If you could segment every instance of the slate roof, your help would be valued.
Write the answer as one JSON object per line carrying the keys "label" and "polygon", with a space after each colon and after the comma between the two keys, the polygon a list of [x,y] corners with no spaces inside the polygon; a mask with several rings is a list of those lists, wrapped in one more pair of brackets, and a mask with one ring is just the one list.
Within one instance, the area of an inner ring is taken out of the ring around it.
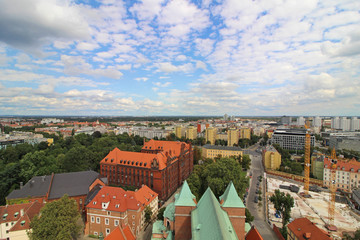
{"label": "slate roof", "polygon": [[89,191],[89,187],[94,180],[99,177],[99,173],[92,171],[85,171],[81,172],[76,172],[56,174],[54,176],[51,188],[49,194],[48,199],[56,199],[61,198],[64,194],[68,194],[69,197],[76,196],[87,195]]}
{"label": "slate roof", "polygon": [[213,145],[207,144],[203,146],[202,147],[202,148],[209,149],[225,150],[236,151],[242,151],[242,148],[238,147],[231,146],[227,146]]}
{"label": "slate roof", "polygon": [[191,224],[192,238],[193,240],[204,239],[225,239],[229,240],[234,239],[238,239],[235,231],[232,225],[227,213],[222,209],[218,201],[213,193],[209,187],[199,201],[196,208],[191,212]]}
{"label": "slate roof", "polygon": [[22,189],[13,190],[7,197],[8,200],[22,198],[26,198],[30,196],[33,197],[45,197],[49,188],[49,187],[51,180],[51,175],[47,175],[49,176],[36,176],[34,177],[23,186]]}
{"label": "slate roof", "polygon": [[196,206],[195,199],[196,199],[194,195],[192,194],[190,189],[188,185],[186,180],[185,180],[180,192],[176,200],[175,201],[175,206]]}
{"label": "slate roof", "polygon": [[220,202],[222,202],[221,206],[224,207],[244,208],[245,208],[245,206],[242,201],[238,195],[236,190],[232,182],[232,180],[227,187],[223,195],[221,196],[220,197]]}

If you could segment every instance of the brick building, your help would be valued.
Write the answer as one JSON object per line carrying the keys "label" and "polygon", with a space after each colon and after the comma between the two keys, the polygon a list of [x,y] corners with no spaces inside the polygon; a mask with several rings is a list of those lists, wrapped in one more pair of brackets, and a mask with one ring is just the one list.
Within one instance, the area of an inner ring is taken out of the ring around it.
{"label": "brick building", "polygon": [[[153,213],[157,213],[158,201],[158,195],[145,185],[137,191],[126,191],[122,188],[105,186],[92,198],[86,206],[87,216],[85,234],[98,235],[102,233],[106,236],[110,234],[114,230],[118,231],[129,226],[133,234],[137,236],[142,228],[145,226],[145,207],[148,206],[151,208]],[[122,229],[115,230],[120,227]]]}
{"label": "brick building", "polygon": [[225,239],[244,240],[247,232],[249,232],[251,228],[249,224],[245,222],[245,206],[238,195],[232,182],[229,184],[224,193],[218,200],[209,187],[198,202],[197,202],[186,181],[185,181],[179,194],[175,194],[175,201],[169,204],[164,212],[164,221],[156,221],[153,226],[152,239],[168,239],[169,235],[174,236],[174,240],[181,239],[191,239],[195,240],[210,239]]}
{"label": "brick building", "polygon": [[187,177],[189,176],[193,169],[193,153],[191,145],[183,142],[165,141],[149,140],[151,141],[145,142],[141,152],[132,152],[122,151],[116,148],[109,153],[100,163],[100,173],[108,179],[109,184],[124,186],[132,186],[139,187],[145,184],[159,194],[159,198],[164,200],[171,196]]}

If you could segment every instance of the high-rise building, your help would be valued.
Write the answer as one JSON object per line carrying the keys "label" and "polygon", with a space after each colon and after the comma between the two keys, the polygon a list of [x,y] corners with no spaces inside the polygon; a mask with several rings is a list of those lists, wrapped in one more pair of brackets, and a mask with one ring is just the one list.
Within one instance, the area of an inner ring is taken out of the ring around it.
{"label": "high-rise building", "polygon": [[290,125],[292,121],[292,117],[290,116],[285,116],[281,117],[281,123],[284,125]]}
{"label": "high-rise building", "polygon": [[313,126],[314,124],[314,127],[321,127],[322,125],[322,121],[321,117],[317,116],[314,118]]}
{"label": "high-rise building", "polygon": [[301,116],[297,118],[297,125],[299,126],[303,126],[305,123],[305,118]]}
{"label": "high-rise building", "polygon": [[193,126],[188,126],[186,130],[186,137],[187,139],[191,139],[192,140],[197,138],[197,128]]}
{"label": "high-rise building", "polygon": [[340,121],[339,117],[333,117],[331,121],[331,128],[336,129],[340,129]]}
{"label": "high-rise building", "polygon": [[360,125],[359,127],[360,124],[359,119],[357,117],[353,117],[352,116],[351,121],[350,131],[355,131],[360,129]]}
{"label": "high-rise building", "polygon": [[[302,129],[276,129],[273,134],[271,139],[271,143],[274,143],[279,144],[281,148],[292,150],[304,150],[306,130]],[[314,146],[315,138],[312,134],[311,137],[311,146]]]}
{"label": "high-rise building", "polygon": [[251,137],[251,129],[249,128],[241,128],[240,131],[240,138],[243,139],[250,139]]}
{"label": "high-rise building", "polygon": [[175,127],[175,135],[177,138],[181,138],[182,136],[182,127],[183,126],[179,125]]}
{"label": "high-rise building", "polygon": [[212,127],[208,127],[206,130],[206,134],[205,132],[206,138],[206,142],[208,142],[209,141],[211,145],[214,145],[215,143],[217,131],[217,129]]}
{"label": "high-rise building", "polygon": [[267,146],[265,150],[264,149],[262,155],[263,163],[266,169],[277,170],[280,168],[281,162],[281,156],[279,152],[272,146],[270,145],[271,146]]}
{"label": "high-rise building", "polygon": [[342,129],[344,131],[349,131],[350,129],[350,119],[347,118],[347,117],[344,117],[340,118],[340,129]]}
{"label": "high-rise building", "polygon": [[229,117],[226,113],[223,118],[224,121],[228,121]]}
{"label": "high-rise building", "polygon": [[228,146],[234,146],[235,144],[237,145],[239,141],[239,133],[238,129],[234,128],[230,128],[228,131],[227,136]]}

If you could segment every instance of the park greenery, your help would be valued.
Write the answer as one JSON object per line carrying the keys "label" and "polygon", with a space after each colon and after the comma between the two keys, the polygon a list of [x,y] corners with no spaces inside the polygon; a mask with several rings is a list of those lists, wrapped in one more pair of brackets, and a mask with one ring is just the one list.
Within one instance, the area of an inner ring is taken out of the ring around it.
{"label": "park greenery", "polygon": [[80,214],[75,200],[69,199],[67,195],[64,195],[61,199],[51,202],[47,203],[41,210],[39,216],[35,216],[32,220],[30,224],[32,231],[27,232],[30,240],[57,239],[61,239],[68,240],[77,239],[82,229]]}
{"label": "park greenery", "polygon": [[302,158],[300,162],[294,161],[296,160],[291,160],[291,156],[290,151],[282,148],[277,144],[273,144],[273,145],[278,152],[279,152],[281,156],[281,160],[280,171],[298,175],[302,175],[304,168],[303,163],[304,165],[304,158]]}
{"label": "park greenery", "polygon": [[111,134],[101,134],[97,131],[93,135],[81,134],[68,137],[64,139],[54,134],[44,134],[45,137],[50,137],[54,138],[54,144],[50,146],[45,142],[34,145],[27,144],[27,143],[14,146],[9,146],[5,149],[0,149],[0,177],[2,180],[0,183],[0,205],[5,204],[5,197],[13,190],[19,188],[20,182],[26,183],[34,176],[38,176],[49,175],[53,173],[71,172],[91,170],[98,171],[100,160],[104,158],[110,151],[117,147],[121,150],[128,151],[141,151],[144,139],[138,136],[133,137],[126,134],[117,135]]}
{"label": "park greenery", "polygon": [[275,210],[280,213],[282,218],[282,229],[280,229],[280,231],[284,237],[285,239],[287,236],[287,231],[286,227],[290,220],[291,214],[291,208],[294,207],[294,200],[288,192],[286,195],[278,189],[276,189],[274,194],[270,197],[270,200],[274,205]]}

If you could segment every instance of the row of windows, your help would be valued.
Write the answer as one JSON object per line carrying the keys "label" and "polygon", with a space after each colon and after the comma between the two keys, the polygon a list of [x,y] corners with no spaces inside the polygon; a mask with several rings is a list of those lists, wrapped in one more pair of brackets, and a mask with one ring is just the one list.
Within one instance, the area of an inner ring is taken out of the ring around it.
{"label": "row of windows", "polygon": [[[101,221],[100,217],[96,217],[96,223],[99,224],[101,223]],[[105,218],[105,225],[109,225],[110,221],[108,218]],[[118,226],[119,224],[119,220],[114,220],[114,226]],[[91,216],[91,223],[95,223],[95,217],[93,216]]]}

